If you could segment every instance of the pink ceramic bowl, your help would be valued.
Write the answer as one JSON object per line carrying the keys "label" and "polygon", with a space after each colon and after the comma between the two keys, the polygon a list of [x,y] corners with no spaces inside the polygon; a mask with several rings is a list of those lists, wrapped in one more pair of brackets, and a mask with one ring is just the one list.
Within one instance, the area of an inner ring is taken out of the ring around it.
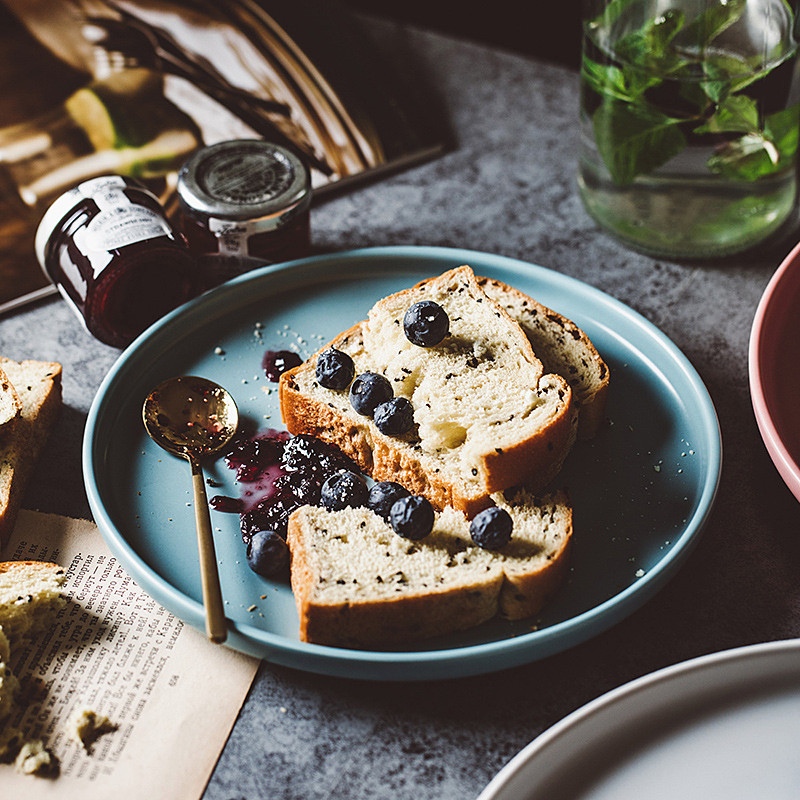
{"label": "pink ceramic bowl", "polygon": [[749,348],[749,376],[751,396],[757,424],[768,451],[779,473],[796,498],[800,501],[800,244],[798,244],[783,261],[769,282],[757,308],[751,332]]}

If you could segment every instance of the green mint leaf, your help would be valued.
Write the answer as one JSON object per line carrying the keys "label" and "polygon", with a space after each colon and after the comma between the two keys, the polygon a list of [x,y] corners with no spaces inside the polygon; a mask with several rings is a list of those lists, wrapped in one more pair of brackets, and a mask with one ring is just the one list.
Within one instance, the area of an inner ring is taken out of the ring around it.
{"label": "green mint leaf", "polygon": [[619,99],[624,101],[633,99],[627,87],[623,71],[614,65],[603,65],[585,56],[582,60],[582,77],[587,87],[600,95]]}
{"label": "green mint leaf", "polygon": [[671,9],[646,23],[642,28],[627,34],[619,39],[613,49],[618,59],[632,67],[644,70],[662,76],[678,68],[686,62],[685,58],[679,55],[671,45],[673,39],[684,24],[685,16],[682,11]]}
{"label": "green mint leaf", "polygon": [[787,159],[793,158],[797,150],[800,134],[800,106],[794,105],[788,108],[770,115],[765,120],[765,134],[770,137],[775,144],[782,158]]}
{"label": "green mint leaf", "polygon": [[711,5],[690,22],[684,29],[680,36],[680,45],[690,47],[695,46],[702,50],[715,38],[721,33],[739,20],[745,10],[746,0],[726,0],[726,2]]}
{"label": "green mint leaf", "polygon": [[598,150],[614,182],[618,185],[628,185],[637,175],[649,173],[679,153],[686,145],[685,137],[678,126],[680,121],[645,107],[607,99],[594,113],[593,126]]}
{"label": "green mint leaf", "polygon": [[709,170],[728,179],[746,181],[754,181],[766,175],[778,171],[779,155],[773,143],[766,139],[760,134],[747,134],[732,142],[726,144],[715,152],[706,162]]}
{"label": "green mint leaf", "polygon": [[758,133],[760,130],[758,110],[756,103],[752,98],[739,95],[728,96],[706,123],[696,128],[694,133],[716,133],[729,132]]}

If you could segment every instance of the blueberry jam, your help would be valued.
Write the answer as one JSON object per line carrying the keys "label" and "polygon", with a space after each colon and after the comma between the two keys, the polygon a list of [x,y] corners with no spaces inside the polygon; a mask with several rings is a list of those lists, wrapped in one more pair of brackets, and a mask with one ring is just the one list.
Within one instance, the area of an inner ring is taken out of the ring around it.
{"label": "blueberry jam", "polygon": [[268,379],[273,382],[278,382],[281,375],[288,370],[302,363],[302,359],[297,352],[286,350],[275,351],[269,350],[265,352],[262,361],[262,366]]}
{"label": "blueberry jam", "polygon": [[[328,477],[342,470],[359,472],[358,467],[336,447],[313,437],[302,434],[293,437],[287,432],[268,430],[254,436],[237,438],[225,457],[225,464],[235,472],[237,482],[240,486],[240,498],[219,495],[211,498],[210,505],[217,511],[239,514],[242,539],[247,546],[258,531],[271,531],[286,539],[288,519],[292,511],[304,504],[319,505],[321,489]],[[267,574],[268,569],[263,563],[263,553],[258,558],[260,574]],[[264,548],[264,552],[279,552],[274,548]]]}

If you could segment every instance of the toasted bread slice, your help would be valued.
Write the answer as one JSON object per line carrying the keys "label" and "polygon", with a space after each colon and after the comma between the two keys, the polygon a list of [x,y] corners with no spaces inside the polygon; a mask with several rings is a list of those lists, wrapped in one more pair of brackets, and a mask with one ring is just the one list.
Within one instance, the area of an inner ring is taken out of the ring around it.
{"label": "toasted bread slice", "polygon": [[[319,352],[332,347],[351,355],[357,374],[371,371],[383,374],[394,387],[394,395],[409,398],[414,408],[414,428],[409,435],[391,436],[381,433],[371,419],[354,411],[347,392],[322,388],[315,376],[318,353],[280,378],[281,412],[289,432],[311,434],[337,445],[375,480],[397,480],[414,493],[423,494],[439,509],[451,505],[471,516],[491,504],[490,494],[521,484],[538,491],[548,484],[559,470],[575,438],[571,391],[562,376],[545,373],[521,327],[479,287],[471,268],[463,266],[379,301],[369,313],[369,318],[340,335]],[[434,300],[446,310],[450,324],[449,335],[437,346],[423,348],[411,343],[402,331],[405,311],[419,300]]]}
{"label": "toasted bread slice", "polygon": [[566,573],[572,530],[572,510],[564,492],[538,499],[526,492],[517,492],[511,501],[499,493],[493,499],[510,513],[515,524],[511,541],[497,552],[483,549],[472,543],[467,517],[450,507],[438,514],[431,534],[416,543],[397,535],[386,521],[365,507],[332,512],[320,507],[304,506],[291,514],[287,539],[291,553],[291,581],[300,619],[301,640],[334,646],[365,647],[397,644],[443,635],[475,626],[499,614],[514,620],[536,614],[561,584]]}
{"label": "toasted bread slice", "polygon": [[21,402],[20,416],[9,436],[0,438],[0,544],[7,539],[14,525],[25,488],[55,421],[61,405],[61,364],[30,360],[19,362],[0,357],[0,367],[8,377],[16,390]]}

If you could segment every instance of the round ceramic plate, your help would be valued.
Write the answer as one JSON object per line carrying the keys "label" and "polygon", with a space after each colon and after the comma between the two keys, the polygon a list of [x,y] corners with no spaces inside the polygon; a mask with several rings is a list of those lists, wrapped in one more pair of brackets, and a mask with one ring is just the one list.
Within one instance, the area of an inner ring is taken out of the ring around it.
{"label": "round ceramic plate", "polygon": [[797,750],[800,728],[800,640],[789,640],[739,648],[694,659],[656,672],[611,691],[563,719],[524,748],[492,780],[477,800],[709,800],[749,800],[756,798],[795,800],[800,796],[800,762]]}
{"label": "round ceramic plate", "polygon": [[749,376],[752,402],[757,423],[768,452],[779,473],[796,498],[800,501],[800,368],[800,244],[784,260],[767,285],[757,308],[751,332],[749,348]]}
{"label": "round ceramic plate", "polygon": [[[300,642],[294,599],[287,584],[262,579],[247,568],[236,515],[211,512],[229,624],[228,645],[280,664],[328,674],[376,679],[409,680],[463,676],[514,666],[560,651],[604,630],[640,606],[672,576],[694,544],[713,503],[720,473],[721,445],[716,413],[703,383],[680,351],[659,331],[631,309],[588,285],[539,266],[483,253],[443,248],[400,247],[367,249],[314,257],[250,272],[190,302],[151,327],[124,352],[100,388],[87,420],[83,452],[85,484],[94,517],[113,552],[145,591],[183,620],[200,629],[204,627],[188,464],[161,451],[146,435],[141,420],[142,401],[151,388],[173,374],[199,374],[231,390],[243,416],[254,428],[281,428],[276,387],[266,379],[260,364],[265,350],[294,348],[306,357],[335,335],[363,318],[377,299],[460,264],[517,287],[578,323],[590,336],[611,369],[612,383],[608,408],[609,421],[596,439],[575,446],[556,483],[569,489],[574,508],[573,561],[569,579],[538,618],[513,622],[497,619],[469,631],[398,650],[364,651],[326,647]],[[238,495],[232,474],[221,460],[206,467],[206,475],[220,487],[209,494]]]}

